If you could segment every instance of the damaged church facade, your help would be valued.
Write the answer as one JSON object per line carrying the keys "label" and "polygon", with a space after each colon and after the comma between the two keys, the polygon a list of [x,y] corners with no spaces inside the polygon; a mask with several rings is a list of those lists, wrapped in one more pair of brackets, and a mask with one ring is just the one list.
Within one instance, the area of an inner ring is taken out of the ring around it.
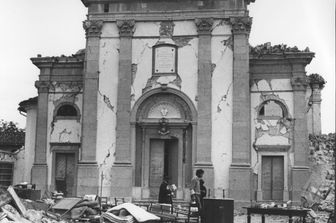
{"label": "damaged church facade", "polygon": [[241,201],[260,200],[299,200],[302,187],[309,177],[308,152],[308,133],[320,133],[320,92],[323,86],[318,80],[306,77],[305,68],[315,55],[308,50],[300,51],[295,47],[263,45],[251,48],[248,42],[252,19],[248,16],[247,5],[251,2],[246,0],[178,1],[148,1],[82,0],[88,11],[88,19],[82,23],[86,33],[86,48],[71,56],[49,57],[40,56],[30,59],[41,71],[37,82],[38,98],[36,103],[23,106],[28,118],[27,130],[34,132],[25,149],[35,155],[30,157],[32,165],[27,167],[29,180],[43,190],[62,190],[67,196],[100,193],[104,196],[131,197],[135,199],[156,199],[160,183],[165,174],[177,187],[176,198],[187,200],[190,196],[189,185],[196,169],[202,168],[205,172],[204,178],[211,197],[230,197]]}

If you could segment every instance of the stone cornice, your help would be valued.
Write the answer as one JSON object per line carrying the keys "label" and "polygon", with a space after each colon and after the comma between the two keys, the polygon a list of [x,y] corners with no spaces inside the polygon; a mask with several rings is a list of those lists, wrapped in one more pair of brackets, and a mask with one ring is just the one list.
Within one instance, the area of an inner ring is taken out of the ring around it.
{"label": "stone cornice", "polygon": [[231,24],[232,28],[232,32],[234,35],[237,34],[247,34],[250,32],[252,23],[252,18],[247,16],[243,17],[231,17],[229,23]]}
{"label": "stone cornice", "polygon": [[100,37],[101,33],[101,30],[103,26],[103,20],[87,20],[83,21],[83,27],[86,33],[86,36],[87,38],[92,37]]}
{"label": "stone cornice", "polygon": [[98,20],[102,20],[105,22],[115,22],[118,20],[124,20],[125,18],[133,20],[137,22],[156,21],[156,22],[167,21],[179,21],[194,20],[197,18],[203,18],[224,19],[228,19],[231,17],[244,17],[248,16],[248,11],[243,9],[239,10],[227,10],[209,9],[207,10],[198,11],[192,10],[166,11],[138,12],[134,11],[113,13],[94,13],[90,14],[90,19]]}
{"label": "stone cornice", "polygon": [[214,22],[212,18],[198,18],[196,19],[195,20],[195,24],[197,28],[198,34],[201,35],[209,35],[211,34],[213,22]]}
{"label": "stone cornice", "polygon": [[306,65],[310,63],[315,54],[316,53],[310,52],[295,52],[297,53],[291,52],[283,52],[285,53],[280,53],[260,54],[254,54],[250,53],[250,64],[285,64],[292,63],[290,64],[299,63],[304,64]]}
{"label": "stone cornice", "polygon": [[37,57],[30,58],[33,64],[38,67],[40,68],[43,67],[52,67],[56,65],[56,64],[61,65],[68,65],[74,67],[81,67],[83,66],[84,56],[74,54],[76,55],[68,56],[48,57],[41,57],[40,55]]}
{"label": "stone cornice", "polygon": [[122,37],[129,37],[133,36],[134,31],[135,21],[133,20],[117,20],[117,26],[119,30],[119,35]]}

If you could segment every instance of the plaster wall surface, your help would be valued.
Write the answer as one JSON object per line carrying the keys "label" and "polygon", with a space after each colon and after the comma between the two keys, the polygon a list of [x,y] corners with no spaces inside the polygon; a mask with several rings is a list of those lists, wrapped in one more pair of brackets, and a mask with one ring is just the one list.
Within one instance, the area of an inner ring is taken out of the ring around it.
{"label": "plaster wall surface", "polygon": [[118,30],[115,23],[105,23],[102,32],[102,37],[100,41],[99,60],[99,85],[97,101],[97,136],[96,157],[100,175],[100,181],[103,175],[102,186],[102,196],[109,196],[111,192],[112,177],[111,168],[115,159],[114,155],[115,153],[116,131],[117,92],[118,86],[119,58],[119,51],[120,43]]}
{"label": "plaster wall surface", "polygon": [[47,128],[48,134],[47,141],[46,158],[48,165],[48,181],[47,179],[48,189],[51,185],[52,167],[53,160],[52,159],[52,154],[50,143],[81,143],[81,120],[63,120],[55,118],[55,109],[60,103],[65,102],[73,102],[78,108],[81,115],[82,113],[82,93],[59,93],[62,91],[72,91],[69,89],[67,90],[55,89],[54,93],[49,93],[48,106],[48,117]]}
{"label": "plaster wall surface", "polygon": [[[167,37],[158,38],[161,24],[156,22],[152,23],[136,23],[136,26],[132,43],[132,64],[133,64],[131,105],[133,107],[134,103],[140,98],[144,89],[151,89],[159,87],[163,84],[167,84],[170,87],[180,90],[189,96],[196,106],[197,82],[197,57],[198,39],[193,35],[197,34],[195,23],[186,21],[182,22],[177,21],[173,25],[174,29],[170,32],[175,36],[171,38]],[[152,77],[152,72],[153,58],[152,54],[153,46],[162,43],[178,45],[178,51],[177,72],[178,76],[174,75],[167,75],[156,78]],[[140,38],[142,37],[149,37],[147,38]]]}
{"label": "plaster wall surface", "polygon": [[27,180],[26,173],[30,172],[31,167],[30,165],[30,169],[26,169],[25,156],[27,152],[23,146],[20,151],[16,154],[15,159],[9,161],[14,162],[13,179],[13,185],[23,182],[31,182],[29,177]]}
{"label": "plaster wall surface", "polygon": [[24,171],[20,170],[20,172],[24,172],[24,176],[23,181],[30,182],[31,182],[31,169],[33,165],[34,161],[35,147],[36,127],[36,125],[37,111],[36,106],[34,106],[25,110],[27,110],[27,116],[26,121],[27,119],[26,126],[25,140],[24,157]]}
{"label": "plaster wall surface", "polygon": [[290,79],[266,79],[258,80],[256,79],[252,81],[251,91],[291,91],[292,89]]}
{"label": "plaster wall surface", "polygon": [[214,192],[214,197],[223,197],[223,189],[225,194],[227,196],[229,185],[229,168],[232,158],[232,99],[233,63],[233,53],[230,45],[224,44],[232,37],[227,35],[230,31],[230,27],[218,22],[215,22],[213,32],[217,35],[212,37],[211,42],[212,80],[212,160],[214,168],[215,185]]}
{"label": "plaster wall surface", "polygon": [[[291,146],[292,129],[291,128],[293,124],[289,122],[285,125],[279,124],[279,120],[262,120],[258,119],[258,109],[261,103],[269,98],[275,98],[284,104],[288,110],[289,117],[293,119],[294,105],[294,101],[293,94],[290,83],[290,79],[274,79],[270,80],[263,80],[255,81],[251,87],[251,91],[261,91],[257,92],[251,93],[251,139],[252,145],[277,146],[281,145],[284,146]],[[258,163],[257,152],[251,147],[252,155],[252,168]],[[292,157],[290,153],[288,157]]]}

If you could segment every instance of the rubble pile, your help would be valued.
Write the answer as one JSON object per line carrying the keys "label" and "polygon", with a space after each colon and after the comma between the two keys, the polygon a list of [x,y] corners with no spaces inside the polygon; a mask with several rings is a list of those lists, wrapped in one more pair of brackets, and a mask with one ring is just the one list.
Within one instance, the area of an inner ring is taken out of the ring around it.
{"label": "rubble pile", "polygon": [[95,200],[91,201],[84,198],[63,198],[55,204],[52,199],[49,198],[41,201],[31,201],[33,200],[19,198],[13,187],[11,185],[6,189],[0,188],[0,223],[62,223],[75,222],[99,222],[101,209],[98,201]]}
{"label": "rubble pile", "polygon": [[331,211],[334,209],[335,189],[335,133],[330,134],[316,135],[309,135],[310,151],[309,160],[311,164],[312,173],[309,181],[306,186],[306,189],[309,193],[309,197],[308,202],[310,202],[310,205],[315,207],[319,210],[326,211]]}

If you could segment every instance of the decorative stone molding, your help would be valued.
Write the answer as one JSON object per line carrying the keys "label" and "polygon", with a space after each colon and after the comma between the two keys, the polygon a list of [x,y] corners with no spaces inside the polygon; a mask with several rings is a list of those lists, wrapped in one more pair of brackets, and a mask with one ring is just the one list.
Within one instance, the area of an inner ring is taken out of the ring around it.
{"label": "decorative stone molding", "polygon": [[52,84],[48,81],[37,81],[35,82],[35,86],[38,90],[38,93],[48,93],[50,89],[52,86]]}
{"label": "decorative stone molding", "polygon": [[162,21],[160,24],[160,28],[159,33],[161,38],[162,37],[171,38],[173,36],[174,28],[175,25],[173,21]]}
{"label": "decorative stone molding", "polygon": [[132,36],[134,32],[134,28],[135,22],[134,20],[117,20],[117,26],[119,30],[119,35],[122,37],[130,37]]}
{"label": "decorative stone molding", "polygon": [[301,77],[293,77],[291,80],[291,84],[294,91],[305,91],[307,86],[308,86],[309,82],[307,77],[305,76]]}
{"label": "decorative stone molding", "polygon": [[86,33],[86,37],[100,37],[101,33],[101,30],[103,26],[103,21],[101,20],[86,20],[84,21],[83,22],[83,27]]}
{"label": "decorative stone molding", "polygon": [[198,19],[199,18],[195,19],[195,23],[197,28],[198,34],[209,35],[211,33],[212,29],[213,22],[214,22],[212,18],[204,18]]}
{"label": "decorative stone molding", "polygon": [[319,88],[319,89],[323,89],[326,83],[326,82],[322,76],[316,73],[315,73],[308,75],[310,85],[313,90]]}
{"label": "decorative stone molding", "polygon": [[251,29],[252,22],[252,18],[250,17],[231,17],[230,19],[230,23],[232,27],[232,32],[233,34],[240,33],[249,33]]}

